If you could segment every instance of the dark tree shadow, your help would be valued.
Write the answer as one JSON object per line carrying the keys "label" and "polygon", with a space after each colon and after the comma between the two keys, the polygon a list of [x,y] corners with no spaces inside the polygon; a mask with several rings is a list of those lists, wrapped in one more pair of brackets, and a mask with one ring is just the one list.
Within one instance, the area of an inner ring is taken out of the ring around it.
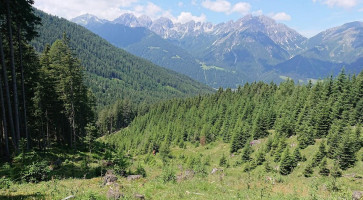
{"label": "dark tree shadow", "polygon": [[32,200],[45,199],[44,195],[43,195],[39,193],[34,193],[36,194],[24,195],[20,195],[10,196],[4,195],[0,195],[0,200]]}

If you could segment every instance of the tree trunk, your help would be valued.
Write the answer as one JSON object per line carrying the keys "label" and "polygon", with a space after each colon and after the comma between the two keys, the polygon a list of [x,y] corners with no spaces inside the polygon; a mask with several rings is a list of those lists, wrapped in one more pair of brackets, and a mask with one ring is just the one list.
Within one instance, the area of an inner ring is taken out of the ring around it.
{"label": "tree trunk", "polygon": [[[48,111],[47,109],[45,114],[46,116],[46,122],[47,120],[46,125],[46,133],[47,131],[46,137],[47,135],[46,141],[46,145],[43,146],[49,146],[50,141],[49,143],[50,138],[49,140],[49,133],[50,135],[49,130],[49,122]],[[44,138],[43,138],[44,140],[46,139]]]}
{"label": "tree trunk", "polygon": [[[5,90],[6,94],[6,98],[8,109],[8,114],[12,138],[12,142],[14,146],[14,149],[17,150],[17,143],[15,133],[13,118],[12,109],[10,98],[9,85],[8,86],[7,70],[6,68],[4,54],[2,42],[2,38],[0,38],[0,52],[2,68],[3,73]],[[5,112],[5,109],[4,110]]]}
{"label": "tree trunk", "polygon": [[9,154],[8,137],[7,126],[6,113],[5,108],[3,95],[3,91],[1,81],[2,83],[1,77],[0,75],[0,98],[2,113],[2,117],[3,129],[4,137],[5,149],[5,153],[6,159],[9,159]]}
{"label": "tree trunk", "polygon": [[27,141],[27,150],[29,150],[30,146],[30,136],[28,131],[27,122],[27,116],[26,99],[25,91],[24,78],[23,62],[22,53],[21,36],[21,27],[19,24],[18,29],[18,37],[19,53],[20,61],[21,77],[22,96],[23,100],[24,124],[24,130]]}
{"label": "tree trunk", "polygon": [[7,18],[9,37],[10,57],[11,57],[10,61],[12,70],[12,77],[13,91],[14,107],[14,111],[15,117],[14,115],[15,126],[15,130],[17,138],[17,149],[19,146],[20,135],[19,120],[19,114],[18,107],[19,109],[18,100],[17,85],[16,74],[14,56],[13,38],[12,35],[12,24],[11,20],[10,9],[9,0],[6,0],[7,12]]}

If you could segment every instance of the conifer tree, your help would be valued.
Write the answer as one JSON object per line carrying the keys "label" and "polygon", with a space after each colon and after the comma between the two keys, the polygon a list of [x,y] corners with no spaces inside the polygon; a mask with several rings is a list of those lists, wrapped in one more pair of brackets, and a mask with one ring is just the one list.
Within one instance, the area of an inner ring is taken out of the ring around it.
{"label": "conifer tree", "polygon": [[311,177],[314,171],[313,172],[313,168],[312,163],[308,163],[308,164],[305,168],[303,173],[305,177]]}
{"label": "conifer tree", "polygon": [[281,137],[279,141],[279,144],[275,152],[274,156],[274,160],[275,162],[279,162],[281,158],[282,154],[285,149],[287,145],[286,142],[286,138],[282,137]]}
{"label": "conifer tree", "polygon": [[325,141],[322,141],[319,146],[319,149],[314,156],[312,161],[313,167],[318,166],[319,164],[323,159],[326,156]]}
{"label": "conifer tree", "polygon": [[235,132],[232,138],[231,147],[230,152],[232,153],[236,152],[243,147],[242,140],[242,134],[239,132]]}
{"label": "conifer tree", "polygon": [[347,130],[342,139],[341,143],[339,147],[337,157],[338,155],[339,160],[339,164],[340,168],[344,170],[350,167],[354,166],[355,163],[357,159],[356,160],[355,149],[355,142],[352,140],[355,138],[351,137],[351,135],[350,130]]}
{"label": "conifer tree", "polygon": [[340,139],[341,141],[341,134],[344,132],[343,127],[344,127],[343,122],[342,120],[335,120],[334,122],[333,120],[332,126],[327,137],[328,151],[328,157],[332,159],[337,159],[339,147]]}
{"label": "conifer tree", "polygon": [[280,168],[280,174],[285,175],[287,175],[291,173],[293,169],[293,161],[289,151],[289,148],[285,148],[285,149],[281,157]]}
{"label": "conifer tree", "polygon": [[340,165],[338,160],[336,161],[335,162],[331,171],[331,176],[335,178],[333,179],[335,179],[342,176],[342,172],[339,167]]}
{"label": "conifer tree", "polygon": [[244,148],[243,149],[241,158],[242,162],[247,162],[251,161],[251,155],[253,152],[253,150],[251,146],[249,145],[251,144],[246,143]]}
{"label": "conifer tree", "polygon": [[264,161],[265,163],[265,150],[262,148],[260,148],[257,153],[256,156],[254,163],[257,165],[262,165],[263,163]]}
{"label": "conifer tree", "polygon": [[293,163],[293,167],[296,167],[298,163],[298,162],[302,161],[302,157],[299,149],[298,147],[296,148],[295,149],[292,156]]}
{"label": "conifer tree", "polygon": [[324,157],[319,166],[319,174],[323,176],[328,176],[330,172],[330,171],[327,167],[327,161],[326,157]]}
{"label": "conifer tree", "polygon": [[309,123],[305,121],[299,126],[299,127],[297,131],[298,132],[298,136],[297,138],[299,142],[299,147],[303,149],[307,147],[309,145],[311,145],[315,143],[313,130],[311,126],[307,124]]}
{"label": "conifer tree", "polygon": [[262,110],[260,110],[255,118],[253,122],[252,130],[253,138],[256,139],[258,139],[267,136],[268,132],[267,131],[267,127],[266,120],[264,118],[264,113],[262,113]]}

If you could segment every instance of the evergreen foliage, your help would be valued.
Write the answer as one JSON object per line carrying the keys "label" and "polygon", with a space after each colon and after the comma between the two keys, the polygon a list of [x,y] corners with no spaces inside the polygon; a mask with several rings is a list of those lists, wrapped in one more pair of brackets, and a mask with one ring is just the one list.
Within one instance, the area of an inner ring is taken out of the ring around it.
{"label": "evergreen foliage", "polygon": [[135,103],[139,103],[144,102],[148,104],[157,102],[158,100],[192,96],[199,94],[206,94],[214,91],[203,84],[197,82],[186,76],[178,74],[170,70],[155,65],[150,62],[135,56],[123,50],[112,45],[97,35],[77,24],[70,22],[65,19],[49,15],[36,9],[34,13],[42,19],[42,26],[36,27],[40,37],[35,38],[31,43],[38,52],[44,52],[46,44],[52,44],[65,33],[69,36],[69,45],[78,56],[82,65],[85,69],[84,78],[85,85],[89,87],[96,97],[96,105],[100,108],[112,104],[120,99],[127,99]]}
{"label": "evergreen foliage", "polygon": [[324,157],[319,166],[319,174],[323,176],[329,176],[330,171],[327,167],[327,159],[328,158]]}
{"label": "evergreen foliage", "polygon": [[[274,162],[281,162],[283,152],[286,148],[286,138],[297,135],[298,147],[289,157],[293,158],[292,168],[296,166],[303,159],[299,150],[314,144],[316,139],[324,139],[313,161],[316,167],[326,155],[333,160],[342,159],[342,168],[353,166],[354,161],[348,159],[362,147],[358,143],[361,133],[350,127],[351,123],[361,128],[356,117],[342,118],[345,108],[352,114],[358,103],[342,108],[341,114],[333,115],[333,107],[340,105],[329,103],[343,95],[348,95],[350,99],[355,99],[359,92],[343,94],[339,89],[334,89],[335,85],[340,85],[339,80],[344,79],[342,83],[347,84],[354,88],[363,77],[363,72],[353,78],[347,77],[330,78],[320,81],[316,84],[304,85],[296,85],[290,80],[282,83],[278,86],[274,84],[259,83],[246,84],[234,91],[219,89],[215,94],[185,99],[176,99],[154,105],[148,108],[148,112],[137,116],[128,127],[115,134],[108,136],[107,141],[124,150],[142,154],[152,151],[151,145],[160,146],[167,136],[171,146],[181,142],[190,142],[196,145],[206,145],[214,141],[221,140],[231,144],[230,153],[237,152],[243,147],[241,158],[243,162],[256,160],[258,153],[252,160],[250,149],[254,142],[259,142],[256,140],[246,143],[252,139],[257,139],[272,135],[268,130],[275,128],[274,138],[270,136],[266,145],[265,152],[270,152],[270,156],[274,158]],[[327,116],[318,117],[323,112],[328,112]],[[349,145],[353,147],[348,153],[348,148],[342,148]],[[350,136],[343,140],[346,135]]]}
{"label": "evergreen foliage", "polygon": [[290,148],[286,148],[283,153],[281,157],[280,168],[280,174],[285,175],[287,175],[291,173],[294,167],[293,159],[290,154],[289,149]]}
{"label": "evergreen foliage", "polygon": [[313,167],[312,163],[308,163],[306,167],[305,168],[303,173],[305,177],[311,177],[314,171],[312,170],[314,170]]}
{"label": "evergreen foliage", "polygon": [[323,159],[324,157],[325,159],[326,153],[325,147],[325,143],[326,142],[322,141],[319,146],[319,149],[314,156],[312,161],[313,167],[318,166]]}

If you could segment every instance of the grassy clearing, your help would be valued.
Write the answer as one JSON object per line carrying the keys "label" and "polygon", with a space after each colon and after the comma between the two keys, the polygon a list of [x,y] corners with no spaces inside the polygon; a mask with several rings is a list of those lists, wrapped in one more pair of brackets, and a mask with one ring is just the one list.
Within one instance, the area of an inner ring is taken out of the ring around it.
{"label": "grassy clearing", "polygon": [[[276,172],[265,172],[264,166],[259,166],[249,173],[243,171],[245,163],[236,167],[235,163],[240,160],[241,154],[229,154],[230,145],[222,142],[214,142],[204,146],[195,146],[188,143],[186,148],[175,147],[171,149],[169,158],[163,158],[160,154],[139,156],[132,159],[131,171],[135,171],[138,165],[142,165],[147,173],[147,177],[134,181],[129,181],[121,176],[117,181],[120,191],[126,199],[134,199],[134,194],[144,194],[146,199],[340,199],[350,199],[353,190],[362,190],[363,180],[362,181],[363,163],[360,159],[354,167],[343,172],[343,177],[339,178],[336,183],[340,190],[335,192],[330,190],[334,181],[333,177],[321,177],[318,173],[318,167],[314,169],[314,175],[308,179],[303,176],[303,171],[307,163],[311,160],[321,141],[317,140],[316,144],[303,150],[302,155],[306,157],[307,161],[300,163],[289,176],[283,176]],[[101,177],[88,179],[71,179],[53,180],[36,184],[13,184],[7,189],[0,191],[0,198],[7,199],[60,199],[70,195],[75,195],[77,199],[106,199],[106,194],[109,189],[116,186],[103,186]],[[176,176],[185,173],[191,158],[199,158],[205,165],[206,174],[202,176],[198,174],[180,181],[164,182],[162,177],[166,168],[172,169]],[[227,159],[227,167],[219,167],[219,161],[224,154]],[[273,169],[278,166],[268,154],[266,158]],[[297,145],[296,137],[288,138],[288,145],[293,146]],[[260,144],[253,145],[254,152],[265,144],[266,139],[262,139]],[[223,169],[224,172],[210,173],[213,168]],[[332,167],[333,163],[329,159],[328,168]]]}

